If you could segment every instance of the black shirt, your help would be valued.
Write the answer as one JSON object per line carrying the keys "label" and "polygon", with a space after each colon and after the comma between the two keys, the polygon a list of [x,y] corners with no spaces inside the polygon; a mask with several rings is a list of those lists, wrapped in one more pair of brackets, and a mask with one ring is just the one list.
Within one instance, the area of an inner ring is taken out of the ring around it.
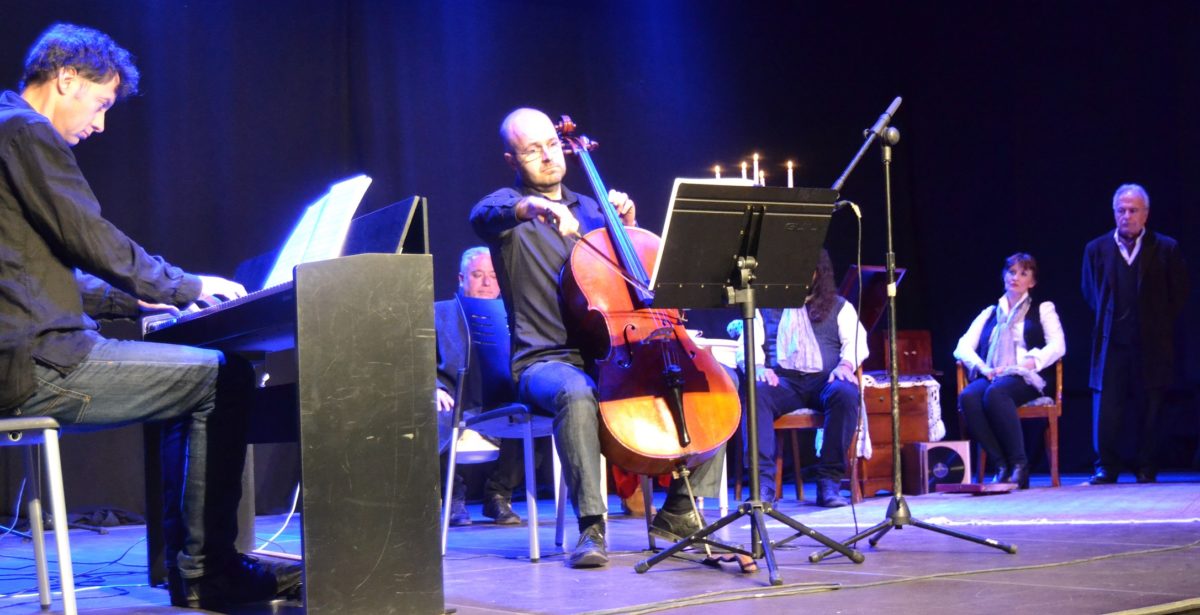
{"label": "black shirt", "polygon": [[[103,282],[148,301],[183,306],[200,295],[201,280],[151,255],[102,217],[97,200],[80,170],[69,146],[45,117],[34,110],[15,92],[0,93],[0,410],[13,409],[34,393],[33,363],[37,361],[66,373],[84,359],[98,338],[94,323],[84,316],[81,291],[87,291],[90,309],[96,299],[127,310],[132,297],[111,293]],[[76,268],[95,276],[76,278]]]}
{"label": "black shirt", "polygon": [[[571,344],[565,322],[565,309],[560,300],[560,275],[576,240],[562,237],[554,227],[535,220],[518,221],[513,208],[523,196],[539,194],[531,188],[510,188],[497,190],[477,203],[471,211],[470,220],[476,232],[489,246],[508,315],[512,334],[512,365],[514,380],[531,364],[542,361],[562,361],[582,368],[585,364],[580,351]],[[574,193],[563,186],[561,203],[567,206],[580,224],[580,235],[605,226],[604,217],[599,205],[594,199]]]}

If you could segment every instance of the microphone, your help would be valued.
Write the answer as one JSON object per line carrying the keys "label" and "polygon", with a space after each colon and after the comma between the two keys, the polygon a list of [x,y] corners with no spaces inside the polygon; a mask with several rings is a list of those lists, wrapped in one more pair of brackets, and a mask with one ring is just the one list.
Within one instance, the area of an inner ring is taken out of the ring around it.
{"label": "microphone", "polygon": [[873,134],[882,138],[882,132],[886,129],[892,118],[898,109],[902,101],[901,97],[897,96],[892,102],[884,113],[880,116],[876,122],[870,129],[864,130],[863,135],[865,138]]}

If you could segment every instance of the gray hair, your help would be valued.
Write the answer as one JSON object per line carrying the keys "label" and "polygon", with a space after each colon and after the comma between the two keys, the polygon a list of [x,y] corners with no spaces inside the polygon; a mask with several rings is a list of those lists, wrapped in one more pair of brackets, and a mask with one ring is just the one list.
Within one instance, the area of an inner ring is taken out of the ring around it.
{"label": "gray hair", "polygon": [[490,250],[485,246],[476,246],[470,248],[463,252],[460,262],[460,274],[465,276],[472,260],[482,255],[488,255],[490,258]]}
{"label": "gray hair", "polygon": [[1150,206],[1150,199],[1147,192],[1141,185],[1134,183],[1128,183],[1118,187],[1113,196],[1113,205],[1116,206],[1117,202],[1122,194],[1130,192],[1134,193],[1142,199],[1148,209]]}

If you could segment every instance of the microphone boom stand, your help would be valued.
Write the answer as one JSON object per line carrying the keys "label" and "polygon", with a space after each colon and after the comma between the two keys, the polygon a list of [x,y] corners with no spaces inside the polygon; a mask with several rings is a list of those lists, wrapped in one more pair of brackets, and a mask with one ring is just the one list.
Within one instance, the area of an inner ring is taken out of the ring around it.
{"label": "microphone boom stand", "polygon": [[[899,412],[895,262],[890,169],[892,158],[892,146],[899,142],[900,134],[897,128],[886,126],[900,104],[901,98],[897,97],[872,128],[865,131],[866,140],[846,170],[832,188],[839,192],[843,183],[869,146],[878,139],[881,145],[885,185],[887,245],[886,264],[889,338],[888,342],[892,440],[893,476],[893,496],[882,522],[855,535],[842,543],[846,546],[852,545],[869,536],[869,544],[873,547],[892,529],[900,530],[909,525],[1002,550],[1011,554],[1016,554],[1016,546],[935,525],[913,518],[902,493]],[[810,562],[817,563],[836,550],[829,549],[809,555]]]}

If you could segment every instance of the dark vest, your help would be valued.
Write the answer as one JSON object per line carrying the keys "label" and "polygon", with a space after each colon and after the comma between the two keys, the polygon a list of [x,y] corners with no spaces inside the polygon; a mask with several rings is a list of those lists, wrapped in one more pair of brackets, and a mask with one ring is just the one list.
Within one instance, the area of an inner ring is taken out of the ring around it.
{"label": "dark vest", "polygon": [[1130,345],[1137,339],[1139,332],[1139,317],[1137,308],[1138,300],[1138,268],[1141,256],[1140,252],[1132,264],[1128,264],[1119,253],[1116,262],[1116,283],[1113,296],[1113,318],[1110,333],[1110,342],[1122,345]]}
{"label": "dark vest", "polygon": [[811,323],[821,353],[823,364],[822,373],[827,373],[837,366],[841,359],[841,341],[837,324],[838,316],[845,303],[845,299],[839,296],[836,300],[832,309],[823,321]]}
{"label": "dark vest", "polygon": [[[1026,348],[1038,348],[1045,346],[1045,333],[1040,321],[1040,302],[1034,301],[1031,296],[1030,304],[1024,323],[1023,336]],[[989,350],[987,345],[997,322],[998,308],[994,310],[982,329],[976,352],[982,358],[986,360]],[[1053,364],[1038,372],[1047,384],[1042,394],[1051,395],[1055,389],[1056,371]]]}

